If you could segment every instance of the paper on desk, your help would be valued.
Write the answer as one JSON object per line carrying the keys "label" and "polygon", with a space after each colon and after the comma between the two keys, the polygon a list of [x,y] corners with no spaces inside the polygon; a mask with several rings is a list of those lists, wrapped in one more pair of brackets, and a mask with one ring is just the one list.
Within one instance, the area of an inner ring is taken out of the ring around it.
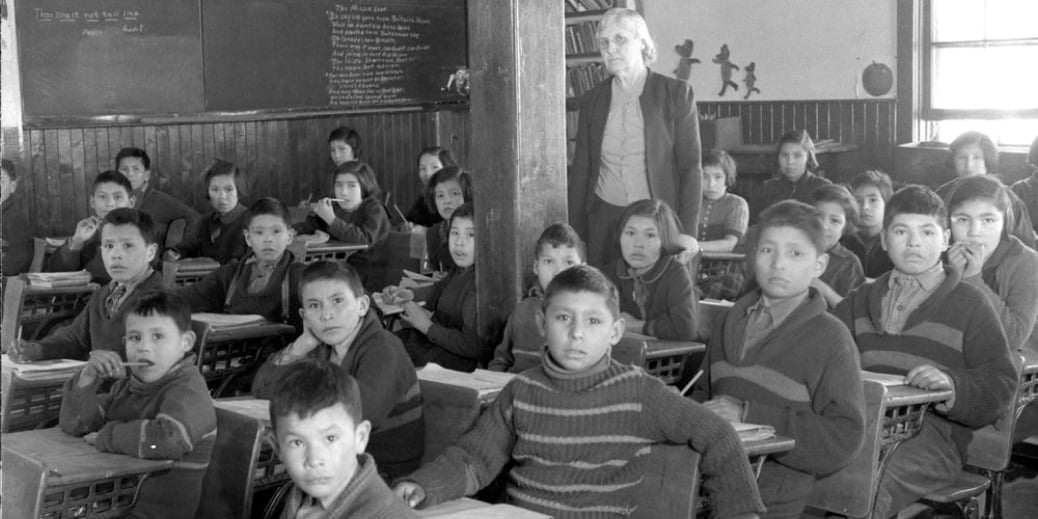
{"label": "paper on desk", "polygon": [[265,421],[269,420],[269,400],[253,398],[232,398],[230,399],[217,399],[213,400],[214,406],[257,419]]}
{"label": "paper on desk", "polygon": [[767,425],[745,423],[743,422],[731,423],[742,441],[756,441],[770,439],[775,437],[775,432],[774,427]]}
{"label": "paper on desk", "polygon": [[435,363],[430,363],[417,371],[419,379],[475,389],[481,398],[498,394],[516,375],[515,374],[478,369],[472,373],[468,373],[447,369]]}
{"label": "paper on desk", "polygon": [[861,379],[877,382],[886,387],[902,386],[905,385],[905,376],[901,375],[871,372],[862,370],[861,375]]}
{"label": "paper on desk", "polygon": [[22,363],[13,360],[6,354],[2,354],[2,363],[3,369],[10,370],[23,380],[37,380],[69,378],[85,366],[86,361],[67,359],[60,359]]}
{"label": "paper on desk", "polygon": [[440,504],[425,510],[416,510],[418,517],[425,518],[460,519],[548,519],[550,516],[517,507],[513,505],[503,504],[490,505],[469,499],[460,499]]}
{"label": "paper on desk", "polygon": [[319,230],[315,230],[312,234],[300,235],[295,238],[307,244],[322,244],[328,242],[330,239],[330,235],[327,233]]}
{"label": "paper on desk", "polygon": [[263,324],[267,322],[264,317],[256,314],[233,314],[211,313],[192,313],[192,320],[197,321],[204,322],[218,329],[224,329],[242,327]]}
{"label": "paper on desk", "polygon": [[407,278],[415,281],[421,283],[431,283],[437,280],[431,276],[426,275],[414,272],[407,269],[403,269],[403,275]]}

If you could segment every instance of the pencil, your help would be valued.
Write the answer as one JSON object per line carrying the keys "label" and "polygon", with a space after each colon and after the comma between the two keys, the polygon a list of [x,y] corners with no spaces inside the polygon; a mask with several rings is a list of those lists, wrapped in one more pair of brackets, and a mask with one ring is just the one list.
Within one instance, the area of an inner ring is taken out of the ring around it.
{"label": "pencil", "polygon": [[393,204],[393,207],[395,211],[400,217],[403,222],[408,222],[407,218],[406,217],[402,212],[399,207],[395,204]]}
{"label": "pencil", "polygon": [[701,368],[696,374],[682,389],[680,395],[684,395],[692,388],[695,383],[704,373]]}

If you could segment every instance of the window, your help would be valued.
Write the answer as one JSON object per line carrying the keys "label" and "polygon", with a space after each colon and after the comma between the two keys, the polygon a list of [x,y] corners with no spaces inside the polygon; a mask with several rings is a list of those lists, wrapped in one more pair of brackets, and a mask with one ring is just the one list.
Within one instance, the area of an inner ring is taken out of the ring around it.
{"label": "window", "polygon": [[1029,144],[1038,131],[1038,0],[929,0],[924,3],[923,19],[922,78],[922,117],[933,140],[949,141],[966,129],[984,131],[1002,144]]}

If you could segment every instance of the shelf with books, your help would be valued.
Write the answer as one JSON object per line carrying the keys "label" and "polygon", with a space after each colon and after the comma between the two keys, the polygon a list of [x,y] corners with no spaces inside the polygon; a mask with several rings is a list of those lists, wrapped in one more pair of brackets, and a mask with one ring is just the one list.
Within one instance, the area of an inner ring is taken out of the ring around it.
{"label": "shelf with books", "polygon": [[637,9],[637,0],[565,0],[565,31],[567,110],[574,110],[577,104],[577,99],[600,82],[609,76],[602,63],[597,44],[597,37],[599,22],[603,15],[611,8],[618,7]]}

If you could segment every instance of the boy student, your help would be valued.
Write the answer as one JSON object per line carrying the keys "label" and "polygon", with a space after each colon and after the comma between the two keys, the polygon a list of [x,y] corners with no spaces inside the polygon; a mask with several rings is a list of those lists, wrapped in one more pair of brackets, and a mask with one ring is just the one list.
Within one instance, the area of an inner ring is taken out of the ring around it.
{"label": "boy student", "polygon": [[493,371],[504,371],[519,373],[540,365],[545,341],[536,317],[541,308],[544,291],[551,280],[561,271],[576,265],[585,264],[585,246],[581,238],[569,224],[553,224],[543,231],[536,244],[533,271],[537,278],[537,283],[530,291],[529,296],[518,303],[507,323],[502,341],[495,350],[493,358],[487,368]]}
{"label": "boy student", "polygon": [[925,187],[911,185],[896,192],[887,203],[882,241],[895,266],[892,271],[852,292],[833,312],[850,330],[860,350],[862,369],[905,376],[905,384],[927,390],[953,390],[951,399],[932,408],[919,434],[903,443],[889,460],[875,498],[874,517],[891,517],[920,497],[953,482],[959,472],[967,446],[974,430],[994,422],[1014,391],[1015,375],[1007,340],[996,313],[980,290],[962,280],[959,270],[943,266],[940,255],[949,247],[948,217],[944,203],[936,193]]}
{"label": "boy student", "polygon": [[827,313],[826,300],[812,282],[825,271],[828,260],[825,250],[822,217],[815,208],[793,200],[779,202],[762,212],[752,258],[754,276],[759,288],[737,301],[711,339],[703,365],[704,376],[699,379],[692,397],[728,421],[772,425],[778,434],[796,439],[795,449],[766,461],[757,482],[767,511],[762,518],[799,517],[818,477],[831,473],[846,465],[861,447],[865,429],[864,402],[859,365],[852,337],[839,321]]}
{"label": "boy student", "polygon": [[886,173],[876,170],[868,170],[853,177],[851,181],[851,191],[860,208],[857,239],[846,237],[842,242],[847,248],[856,254],[861,262],[866,277],[874,279],[891,270],[893,265],[887,252],[880,244],[886,204],[894,192],[890,177]]}
{"label": "boy student", "polygon": [[2,158],[0,172],[0,207],[3,215],[0,219],[0,265],[3,276],[12,276],[28,271],[33,258],[33,241],[31,232],[25,220],[21,205],[17,199],[12,197],[17,188],[18,177],[14,164],[9,160]]}
{"label": "boy student", "polygon": [[193,229],[199,216],[198,212],[171,195],[159,190],[155,182],[151,182],[150,158],[144,150],[134,147],[120,149],[115,158],[116,167],[129,181],[133,189],[134,207],[149,214],[156,224],[158,241],[164,244],[167,226],[175,220],[184,219],[187,229]]}
{"label": "boy student", "polygon": [[278,382],[290,368],[304,358],[316,358],[338,366],[357,380],[364,405],[364,418],[372,424],[369,451],[378,463],[378,471],[388,479],[394,479],[409,473],[418,468],[424,449],[424,425],[421,396],[415,370],[399,338],[382,327],[374,312],[370,310],[370,301],[363,288],[359,274],[350,266],[328,261],[319,261],[310,265],[303,271],[299,284],[299,294],[302,304],[303,333],[292,343],[268,359],[259,370],[252,382],[253,394],[261,398],[273,398]]}
{"label": "boy student", "polygon": [[110,279],[98,250],[100,239],[98,231],[102,221],[109,212],[118,208],[132,208],[134,204],[131,184],[124,175],[116,171],[108,170],[97,175],[93,182],[90,204],[96,216],[88,217],[78,222],[73,235],[50,256],[47,270],[52,272],[88,270],[94,282],[105,285]]}
{"label": "boy student", "polygon": [[417,517],[404,502],[395,496],[376,472],[375,460],[365,450],[371,432],[371,423],[363,418],[361,390],[353,377],[329,363],[313,359],[307,359],[292,364],[286,371],[270,402],[270,420],[275,435],[278,454],[294,484],[288,495],[281,515],[281,519],[324,519],[353,518],[408,519]]}
{"label": "boy student", "polygon": [[100,224],[100,256],[112,282],[93,293],[85,308],[70,324],[37,342],[17,342],[9,353],[17,360],[39,360],[60,358],[87,359],[89,354],[101,350],[110,350],[125,358],[124,337],[124,315],[146,291],[162,289],[161,274],[152,269],[151,264],[157,252],[153,223],[148,215],[130,208],[119,208],[107,213]]}
{"label": "boy student", "polygon": [[540,368],[524,372],[511,381],[479,419],[475,427],[442,455],[395,486],[394,491],[412,506],[433,504],[471,494],[494,479],[502,468],[511,462],[506,492],[511,503],[556,517],[625,517],[638,506],[638,489],[646,469],[644,458],[656,442],[687,444],[702,455],[699,468],[716,518],[753,517],[763,510],[755,482],[739,440],[730,425],[700,405],[686,399],[640,369],[619,363],[610,358],[610,350],[623,336],[625,322],[620,318],[618,290],[594,267],[576,266],[561,272],[548,284],[538,319],[548,343]]}
{"label": "boy student", "polygon": [[[131,517],[150,518],[194,518],[204,477],[216,439],[216,415],[204,379],[196,366],[192,349],[196,340],[191,328],[190,310],[184,301],[169,293],[153,291],[140,296],[125,314],[125,339],[127,364],[115,351],[95,350],[85,367],[64,385],[60,415],[60,427],[66,434],[79,436],[102,452],[113,452],[146,459],[171,459],[177,461],[171,470],[152,475],[143,484]],[[97,394],[102,382],[115,379],[108,393]]]}

